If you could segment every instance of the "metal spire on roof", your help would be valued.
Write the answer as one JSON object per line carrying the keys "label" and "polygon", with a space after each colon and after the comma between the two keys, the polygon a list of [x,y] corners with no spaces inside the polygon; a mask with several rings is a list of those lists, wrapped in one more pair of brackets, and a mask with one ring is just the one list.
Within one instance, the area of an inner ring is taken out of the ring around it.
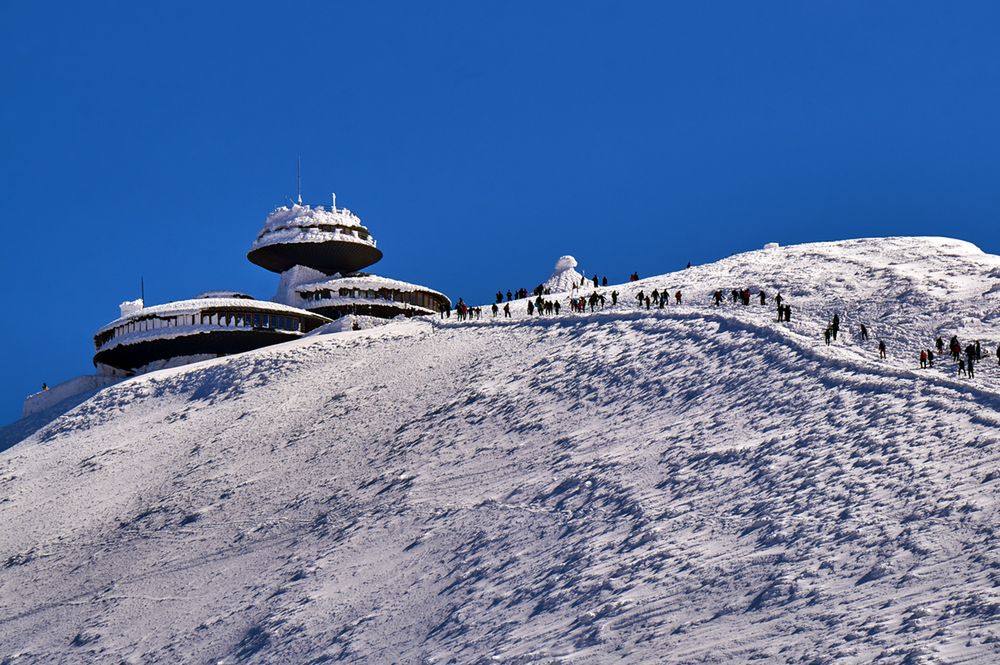
{"label": "metal spire on roof", "polygon": [[300,156],[297,160],[297,201],[300,206],[302,204],[301,189],[301,159]]}

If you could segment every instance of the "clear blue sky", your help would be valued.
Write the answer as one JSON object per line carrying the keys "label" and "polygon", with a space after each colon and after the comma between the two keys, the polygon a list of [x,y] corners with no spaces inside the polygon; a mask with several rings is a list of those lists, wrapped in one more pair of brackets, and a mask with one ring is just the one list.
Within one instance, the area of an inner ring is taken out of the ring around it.
{"label": "clear blue sky", "polygon": [[136,297],[142,275],[151,304],[187,297],[208,289],[235,289],[270,298],[278,278],[246,261],[245,254],[266,213],[295,193],[295,157],[302,157],[304,198],[326,204],[332,190],[369,225],[387,257],[374,270],[476,301],[488,300],[497,288],[530,287],[546,277],[559,254],[573,253],[584,269],[624,281],[629,272],[660,273],[764,245],[891,234],[949,234],[1000,252],[1000,44],[998,4],[990,2],[493,2],[104,2],[58,3],[0,0],[0,192],[3,196],[3,374],[0,423],[17,418],[24,394],[91,370],[92,333],[116,315],[119,301]]}

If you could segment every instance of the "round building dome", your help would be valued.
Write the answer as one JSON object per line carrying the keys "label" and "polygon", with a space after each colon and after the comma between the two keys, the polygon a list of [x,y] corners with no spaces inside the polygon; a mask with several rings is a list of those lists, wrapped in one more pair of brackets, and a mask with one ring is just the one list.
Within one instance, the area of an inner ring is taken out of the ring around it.
{"label": "round building dome", "polygon": [[250,261],[272,272],[281,273],[299,264],[327,274],[356,272],[380,260],[383,254],[376,246],[376,241],[357,215],[346,209],[296,204],[289,207],[280,207],[269,214],[261,230],[247,255]]}

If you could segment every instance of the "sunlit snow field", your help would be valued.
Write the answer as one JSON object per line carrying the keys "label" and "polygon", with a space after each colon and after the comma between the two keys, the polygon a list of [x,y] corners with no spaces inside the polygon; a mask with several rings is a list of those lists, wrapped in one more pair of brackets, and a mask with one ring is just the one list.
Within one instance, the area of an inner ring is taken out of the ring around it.
{"label": "sunlit snow field", "polygon": [[[527,318],[524,300],[512,303],[514,318],[471,321],[415,319],[366,330],[317,336],[241,355],[141,376],[103,390],[0,456],[0,662],[425,663],[725,663],[750,661],[810,663],[988,663],[1000,661],[1000,557],[996,552],[1000,430],[1000,259],[961,241],[938,238],[890,238],[767,249],[600,291],[619,291],[619,306],[577,315],[564,305],[561,316]],[[950,358],[919,370],[918,351],[954,334],[988,352],[972,380],[957,376]],[[635,293],[681,289],[685,304],[645,310]],[[777,323],[771,299],[778,291],[794,309],[791,323]],[[835,311],[843,321],[838,341],[827,347],[821,334]],[[728,291],[747,286],[755,293],[750,307],[733,304]],[[873,339],[860,343],[858,324],[866,323]],[[717,288],[727,297],[719,308],[710,296]],[[886,342],[889,358],[878,360],[879,339]]]}

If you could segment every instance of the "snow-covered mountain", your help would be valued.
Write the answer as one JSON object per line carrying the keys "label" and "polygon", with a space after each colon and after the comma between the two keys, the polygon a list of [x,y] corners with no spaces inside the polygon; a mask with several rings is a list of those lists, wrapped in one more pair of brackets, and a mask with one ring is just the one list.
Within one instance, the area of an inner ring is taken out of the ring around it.
{"label": "snow-covered mountain", "polygon": [[[409,320],[374,329],[317,336],[237,356],[144,375],[103,390],[0,455],[0,662],[391,663],[726,663],[751,661],[809,663],[987,663],[1000,661],[1000,522],[1000,370],[995,352],[1000,335],[1000,259],[961,241],[935,238],[892,238],[772,248],[621,286],[618,306],[593,313],[527,318],[524,300],[514,304],[514,320]],[[954,334],[989,351],[972,380],[957,376],[950,358],[919,370],[918,351]],[[656,290],[683,291],[684,305],[644,309],[634,296]],[[779,291],[794,308],[791,322],[777,323],[771,298]],[[837,342],[826,347],[821,333],[835,311],[843,322]],[[728,291],[747,286],[756,296],[749,307],[733,304]],[[712,304],[716,288],[727,294],[722,307]],[[870,341],[858,340],[861,322],[871,330]],[[878,360],[879,339],[887,343],[888,359]]]}

